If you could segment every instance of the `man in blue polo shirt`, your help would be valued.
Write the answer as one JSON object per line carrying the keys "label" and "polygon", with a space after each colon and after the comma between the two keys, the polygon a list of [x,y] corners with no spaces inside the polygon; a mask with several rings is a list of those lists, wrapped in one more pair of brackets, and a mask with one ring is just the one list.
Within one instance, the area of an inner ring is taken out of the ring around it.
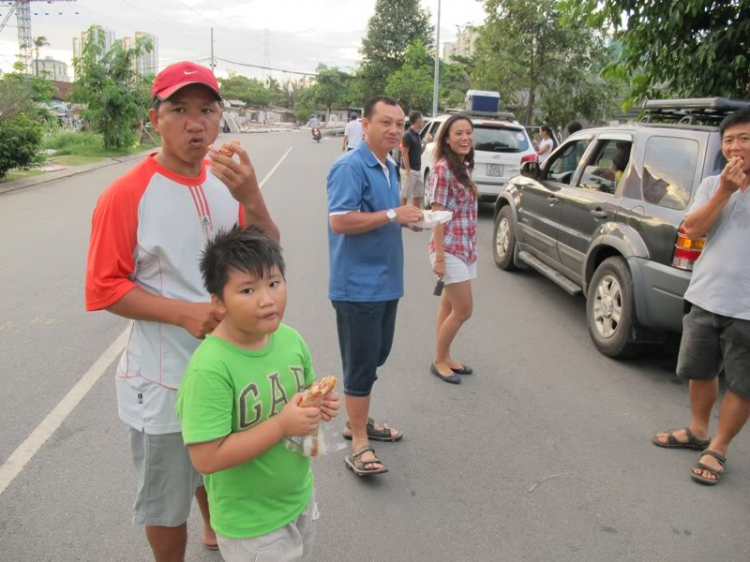
{"label": "man in blue polo shirt", "polygon": [[345,401],[348,417],[344,436],[352,441],[352,452],[346,459],[347,466],[360,476],[387,473],[386,467],[377,458],[368,441],[399,441],[404,434],[368,418],[371,392],[378,367],[384,365],[392,347],[398,301],[404,295],[402,226],[422,220],[423,212],[411,205],[399,206],[399,182],[396,164],[387,154],[398,145],[405,121],[404,112],[396,100],[387,96],[375,96],[365,103],[362,123],[366,138],[357,148],[341,156],[330,170],[328,184],[330,276],[329,296],[336,311],[338,334],[344,374]]}

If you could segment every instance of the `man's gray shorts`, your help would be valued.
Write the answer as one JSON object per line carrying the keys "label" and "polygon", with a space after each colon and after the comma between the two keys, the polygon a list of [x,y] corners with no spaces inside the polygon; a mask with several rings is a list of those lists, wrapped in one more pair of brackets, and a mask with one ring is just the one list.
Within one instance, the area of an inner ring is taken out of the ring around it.
{"label": "man's gray shorts", "polygon": [[724,370],[727,388],[739,396],[750,399],[750,321],[723,316],[709,312],[697,306],[693,305],[690,311],[683,319],[683,332],[676,374],[686,379],[709,380],[715,378]]}
{"label": "man's gray shorts", "polygon": [[401,183],[401,191],[400,195],[402,199],[423,198],[425,191],[425,185],[421,178],[421,175],[419,171],[412,171],[407,174],[404,171],[404,176]]}
{"label": "man's gray shorts", "polygon": [[196,489],[202,485],[202,478],[192,465],[187,448],[184,444],[181,432],[161,435],[149,435],[130,427],[131,450],[137,478],[137,493],[134,509],[133,523],[143,525],[156,526],[177,527],[185,523],[190,515],[191,505]]}
{"label": "man's gray shorts", "polygon": [[310,559],[315,539],[315,529],[318,512],[314,490],[308,505],[299,517],[285,526],[266,535],[247,539],[234,539],[217,534],[217,539],[224,562],[305,562]]}

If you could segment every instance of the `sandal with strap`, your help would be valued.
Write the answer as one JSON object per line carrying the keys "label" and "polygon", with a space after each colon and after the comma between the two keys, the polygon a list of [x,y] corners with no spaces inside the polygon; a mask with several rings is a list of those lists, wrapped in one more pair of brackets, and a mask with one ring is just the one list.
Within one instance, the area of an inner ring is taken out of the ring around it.
{"label": "sandal with strap", "polygon": [[[716,452],[706,448],[701,454],[701,457],[706,456],[710,456],[717,460],[721,467],[721,471],[704,463],[699,461],[692,470],[690,475],[693,480],[702,484],[711,486],[718,484],[723,474],[726,461],[726,457]],[[697,469],[709,472],[715,476],[715,479],[710,479],[705,477],[701,474],[697,474],[693,471]]]}
{"label": "sandal with strap", "polygon": [[690,449],[702,451],[708,447],[710,443],[710,439],[703,440],[696,437],[688,426],[683,429],[688,437],[688,441],[684,442],[678,440],[675,436],[675,432],[680,430],[674,430],[666,431],[667,437],[667,441],[663,442],[658,439],[658,434],[652,437],[652,442],[657,446],[664,448],[686,449]]}
{"label": "sandal with strap", "polygon": [[[401,440],[404,435],[402,432],[398,432],[394,435],[389,425],[385,422],[379,423],[384,429],[376,429],[373,418],[368,418],[367,429],[367,435],[370,440],[385,442],[396,442]],[[343,437],[348,440],[352,440],[352,435],[344,432]],[[347,420],[345,427],[351,432],[351,426],[349,421]]]}
{"label": "sandal with strap", "polygon": [[[368,444],[347,455],[344,460],[347,467],[360,477],[386,473],[389,471],[375,455],[375,451]],[[365,461],[361,459],[362,455],[368,452],[372,452],[374,459]],[[365,468],[369,465],[373,465],[374,464],[380,464],[382,468]]]}

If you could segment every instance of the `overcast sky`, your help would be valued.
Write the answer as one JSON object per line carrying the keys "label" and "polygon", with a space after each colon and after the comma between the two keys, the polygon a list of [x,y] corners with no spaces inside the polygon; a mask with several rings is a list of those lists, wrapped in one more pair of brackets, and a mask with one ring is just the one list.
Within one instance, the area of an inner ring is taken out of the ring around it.
{"label": "overcast sky", "polygon": [[[376,0],[78,0],[74,2],[56,2],[52,4],[42,1],[32,3],[32,37],[45,36],[51,45],[40,50],[40,58],[47,56],[72,64],[72,38],[93,24],[98,24],[115,32],[117,38],[132,36],[135,31],[145,31],[158,36],[160,64],[162,68],[174,61],[187,59],[202,62],[208,59],[210,52],[210,27],[214,26],[215,56],[225,59],[263,65],[265,52],[265,30],[269,29],[270,67],[312,73],[320,62],[352,71],[359,60],[358,51]],[[481,23],[484,18],[480,0],[442,0],[441,23],[441,43],[455,39],[456,26]],[[6,71],[10,69],[18,50],[16,19],[14,15],[0,34],[0,69]],[[228,64],[219,60],[216,73],[223,76],[230,69],[249,76],[262,76],[264,71]],[[437,0],[421,0],[422,5],[431,11],[434,25],[437,19]],[[0,0],[0,22],[9,8]],[[279,79],[293,76],[273,73]]]}

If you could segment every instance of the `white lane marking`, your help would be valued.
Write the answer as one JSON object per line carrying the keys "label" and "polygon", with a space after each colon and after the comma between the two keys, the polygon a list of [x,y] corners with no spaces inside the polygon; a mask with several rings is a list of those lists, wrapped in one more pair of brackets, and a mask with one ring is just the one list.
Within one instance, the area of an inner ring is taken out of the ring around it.
{"label": "white lane marking", "polygon": [[4,491],[58,428],[80,401],[85,397],[88,392],[124,349],[130,330],[129,326],[95,362],[60,402],[0,467],[0,495]]}
{"label": "white lane marking", "polygon": [[260,183],[259,186],[262,188],[265,184],[275,172],[293,149],[293,147],[289,147],[289,148],[285,153],[275,165],[263,179]]}
{"label": "white lane marking", "polygon": [[[0,467],[0,496],[63,422],[94,385],[115,359],[120,355],[124,348],[131,328],[128,327],[97,360],[61,401],[10,456]],[[291,146],[259,184],[261,188],[271,177],[293,149]]]}

